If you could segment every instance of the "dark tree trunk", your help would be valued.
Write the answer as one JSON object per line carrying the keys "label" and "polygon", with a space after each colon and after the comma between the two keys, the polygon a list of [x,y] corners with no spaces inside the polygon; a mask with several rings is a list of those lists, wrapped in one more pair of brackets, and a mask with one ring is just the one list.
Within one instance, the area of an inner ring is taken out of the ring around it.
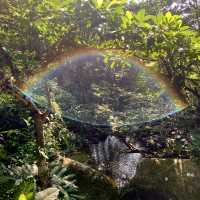
{"label": "dark tree trunk", "polygon": [[38,159],[37,157],[38,172],[39,180],[42,188],[44,189],[48,187],[50,183],[49,172],[48,168],[48,164],[44,156],[45,155],[42,155],[41,151],[44,151],[45,144],[44,137],[43,129],[44,119],[43,115],[37,112],[33,112],[33,118],[35,126],[36,132],[35,131],[37,147]]}
{"label": "dark tree trunk", "polygon": [[11,57],[8,52],[4,49],[2,45],[0,43],[0,56],[2,56],[3,60],[4,61],[6,65],[10,67],[10,70],[12,74],[12,76],[16,78],[18,76],[19,72],[19,71],[15,65],[14,64]]}

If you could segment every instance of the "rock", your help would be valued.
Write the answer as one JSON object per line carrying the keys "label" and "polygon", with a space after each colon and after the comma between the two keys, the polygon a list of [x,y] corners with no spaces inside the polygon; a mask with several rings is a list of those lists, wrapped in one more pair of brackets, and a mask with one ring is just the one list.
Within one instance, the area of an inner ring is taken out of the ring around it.
{"label": "rock", "polygon": [[131,199],[154,200],[156,199],[161,200],[167,200],[171,199],[182,200],[199,200],[199,196],[200,186],[199,184],[200,180],[200,169],[197,163],[191,160],[171,159],[156,159],[158,160],[152,159],[145,159],[138,165],[136,176],[132,180],[129,186],[123,189],[122,197],[121,200],[133,200]]}

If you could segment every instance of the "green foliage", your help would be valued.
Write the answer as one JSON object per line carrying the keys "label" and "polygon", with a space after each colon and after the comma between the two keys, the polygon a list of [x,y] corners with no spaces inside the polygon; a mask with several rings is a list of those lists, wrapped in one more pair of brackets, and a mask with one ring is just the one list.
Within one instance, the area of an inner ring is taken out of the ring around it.
{"label": "green foliage", "polygon": [[8,198],[11,196],[12,192],[11,193],[13,186],[14,188],[15,180],[15,179],[9,176],[3,175],[1,173],[0,178],[0,189],[1,193],[0,200],[10,199]]}
{"label": "green foliage", "polygon": [[[3,79],[12,75],[19,79],[25,80],[34,71],[38,68],[39,64],[49,62],[54,56],[72,48],[89,47],[115,49],[121,49],[125,55],[135,54],[157,62],[159,72],[165,75],[176,87],[180,91],[189,99],[190,103],[194,104],[200,107],[200,71],[199,67],[200,63],[200,41],[199,30],[194,30],[194,25],[191,21],[171,12],[166,12],[162,11],[164,6],[169,5],[168,1],[143,1],[140,5],[131,0],[129,4],[124,0],[68,0],[64,1],[60,0],[1,0],[0,5],[0,88]],[[4,141],[0,145],[0,159],[8,162],[12,162],[20,164],[27,162],[31,162],[36,159],[35,154],[36,149],[34,135],[34,128],[32,119],[28,117],[29,113],[22,109],[17,107],[14,100],[8,95],[0,91],[0,138]],[[47,151],[47,156],[50,157],[57,151],[65,149],[69,152],[74,149],[74,142],[70,133],[62,123],[57,119],[53,118],[46,124],[45,131],[45,135]],[[73,182],[69,181],[70,176],[66,177],[66,169],[58,165],[52,171],[52,182],[60,191],[60,199],[77,199],[76,193],[77,189]],[[20,185],[16,186],[16,192],[18,200],[32,199],[34,195],[35,185],[33,178],[24,178]],[[0,181],[0,188],[3,194],[0,198],[8,199],[7,190],[10,196],[15,181],[6,174],[1,174]],[[199,25],[199,7],[195,6],[192,12],[193,21]],[[194,151],[198,156],[200,147],[199,137],[195,135],[194,147]],[[120,59],[116,55],[109,67],[115,67],[116,61]],[[16,70],[13,75],[12,65]]]}
{"label": "green foliage", "polygon": [[19,200],[34,200],[35,192],[35,187],[36,187],[35,183],[35,179],[33,177],[29,177],[31,178],[24,179],[20,184],[15,186],[13,190],[14,195],[14,199]]}
{"label": "green foliage", "polygon": [[[199,33],[187,26],[180,15],[174,15],[170,12],[159,12],[157,11],[169,5],[169,1],[164,1],[160,2],[156,0],[149,2],[144,2],[136,5],[132,0],[127,5],[127,1],[121,0],[117,1],[113,0],[68,1],[55,0],[51,1],[34,1],[20,0],[20,3],[9,1],[3,2],[4,8],[0,20],[2,22],[0,30],[0,38],[2,38],[2,45],[11,56],[14,63],[22,73],[32,71],[36,62],[47,59],[48,57],[58,53],[66,48],[85,46],[101,48],[120,48],[135,52],[139,55],[158,61],[160,72],[165,74],[174,83],[176,87],[182,90],[188,96],[192,103],[199,104],[199,93],[197,90],[199,86],[199,70],[198,66],[200,61],[199,57],[200,51],[199,41],[200,41]],[[22,52],[22,45],[26,49]],[[9,30],[8,35],[6,30]]]}
{"label": "green foliage", "polygon": [[52,115],[49,117],[49,121],[45,124],[44,131],[46,147],[45,148],[47,155],[50,158],[48,159],[53,159],[55,158],[58,151],[63,151],[64,153],[68,153],[74,150],[75,148],[75,138],[73,137],[73,133],[69,132],[69,131],[63,121],[59,115]]}
{"label": "green foliage", "polygon": [[27,165],[20,166],[10,165],[12,164],[7,165],[1,164],[0,171],[1,169],[0,178],[0,182],[1,194],[4,196],[0,196],[0,199],[5,200],[5,199],[14,200],[24,199],[29,200],[33,200],[35,195],[36,186],[36,182],[34,176],[38,173],[34,172],[38,170],[35,169],[35,165],[31,165],[25,164]]}
{"label": "green foliage", "polygon": [[200,85],[199,68],[199,62],[200,48],[199,44],[200,38],[199,33],[192,29],[188,26],[184,24],[182,17],[178,15],[174,15],[170,12],[164,13],[160,13],[156,15],[149,15],[145,14],[145,10],[141,10],[135,13],[128,11],[121,18],[121,25],[119,30],[123,36],[123,42],[119,46],[136,52],[136,54],[150,59],[151,60],[156,60],[158,63],[159,71],[165,75],[170,79],[175,86],[177,88],[187,95],[192,103],[200,104],[199,95],[198,89]]}
{"label": "green foliage", "polygon": [[[16,166],[9,169],[4,166],[1,170],[2,174],[0,174],[0,188],[3,195],[0,199],[5,200],[3,199],[16,200],[32,200],[36,198],[37,200],[44,199],[48,200],[52,198],[57,199],[68,200],[76,200],[84,198],[76,193],[78,193],[78,189],[75,183],[74,175],[69,173],[68,169],[62,165],[60,161],[55,161],[50,164],[50,174],[51,180],[50,182],[52,187],[42,191],[36,194],[36,186],[39,188],[39,185],[36,185],[35,176],[37,175],[37,165],[24,165],[20,167]],[[3,173],[4,170],[4,175]]]}
{"label": "green foliage", "polygon": [[6,175],[7,176],[1,175],[0,176],[0,184],[1,194],[0,199],[3,200],[7,199],[12,200],[33,200],[35,195],[35,188],[36,190],[35,180],[33,177],[29,177],[25,179],[22,180],[18,179],[18,181],[13,177]]}
{"label": "green foliage", "polygon": [[0,160],[5,160],[7,155],[7,153],[4,145],[0,144]]}
{"label": "green foliage", "polygon": [[36,153],[36,149],[34,131],[34,127],[31,116],[29,118],[30,113],[24,109],[17,107],[16,102],[9,96],[5,94],[3,96],[3,93],[0,97],[0,114],[1,118],[0,123],[0,136],[1,140],[0,151],[0,158],[3,159],[8,162],[16,162],[19,164],[24,162],[24,161],[28,162],[32,162],[35,158]]}
{"label": "green foliage", "polygon": [[74,175],[68,173],[68,169],[61,165],[63,164],[58,161],[55,161],[50,164],[51,169],[51,173],[52,181],[51,179],[52,185],[52,186],[58,188],[59,190],[59,199],[66,200],[70,200],[83,199],[83,197],[79,195],[77,195],[78,189],[78,188],[75,184]]}
{"label": "green foliage", "polygon": [[113,8],[114,7],[123,6],[128,2],[125,0],[90,0],[91,2],[95,7],[95,8],[100,9],[106,9],[108,10]]}
{"label": "green foliage", "polygon": [[[199,102],[199,94],[197,91],[200,83],[199,68],[198,68],[200,61],[198,57],[200,53],[200,47],[198,44],[200,40],[198,33],[194,31],[188,26],[184,25],[184,24],[180,16],[176,15],[172,15],[169,11],[165,15],[161,14],[157,16],[152,17],[153,23],[154,23],[149,30],[149,32],[146,43],[147,47],[147,54],[151,56],[153,59],[157,59],[158,61],[161,73],[163,73],[172,81],[176,88],[180,89],[190,92],[196,99],[198,105]],[[188,97],[191,98],[191,96]]]}

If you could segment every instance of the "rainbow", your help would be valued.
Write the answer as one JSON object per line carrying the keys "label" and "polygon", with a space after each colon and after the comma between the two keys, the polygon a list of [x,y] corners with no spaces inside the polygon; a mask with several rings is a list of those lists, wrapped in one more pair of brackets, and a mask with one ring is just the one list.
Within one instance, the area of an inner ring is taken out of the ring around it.
{"label": "rainbow", "polygon": [[[34,86],[40,81],[45,79],[50,74],[54,71],[58,69],[60,67],[70,62],[72,63],[76,61],[82,57],[93,56],[100,56],[105,55],[108,53],[114,54],[119,56],[123,56],[122,52],[121,52],[117,50],[101,50],[85,48],[83,49],[73,50],[73,51],[65,53],[59,56],[53,61],[49,63],[42,66],[30,76],[27,78],[26,83],[22,84],[20,87],[23,91],[31,95],[34,99],[34,94],[29,91],[31,91],[33,86]],[[179,91],[177,91],[169,81],[161,74],[154,70],[153,65],[149,63],[146,63],[140,59],[137,58],[132,55],[129,54],[128,56],[126,55],[125,59],[132,65],[136,65],[142,70],[158,84],[159,84],[160,90],[160,95],[164,94],[167,95],[173,105],[175,105],[173,109],[165,114],[160,117],[162,117],[175,113],[182,110],[188,106],[184,98]],[[150,120],[155,120],[155,118],[154,118]]]}

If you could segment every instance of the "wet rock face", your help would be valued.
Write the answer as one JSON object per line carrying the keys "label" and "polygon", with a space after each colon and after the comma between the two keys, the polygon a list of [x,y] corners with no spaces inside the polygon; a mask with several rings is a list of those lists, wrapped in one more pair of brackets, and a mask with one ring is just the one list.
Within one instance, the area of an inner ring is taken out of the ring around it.
{"label": "wet rock face", "polygon": [[145,159],[137,166],[137,172],[135,176],[127,187],[123,189],[123,194],[121,200],[155,200],[155,199],[162,200],[168,199],[175,200],[199,200],[199,196],[200,186],[199,184],[200,180],[200,169],[198,164],[193,161],[189,160],[178,160],[174,159],[160,160]]}
{"label": "wet rock face", "polygon": [[170,200],[167,197],[158,191],[150,190],[144,188],[140,188],[134,187],[136,188],[132,191],[131,191],[124,195],[122,199],[119,200]]}
{"label": "wet rock face", "polygon": [[122,152],[126,149],[126,146],[122,143],[116,137],[112,136],[108,136],[106,140],[102,141],[97,144],[91,144],[91,154],[93,158],[98,169],[104,172],[113,178],[121,192],[121,200],[182,200],[199,200],[200,183],[200,171],[199,164],[192,160],[176,159],[145,159],[139,154],[126,153]]}

